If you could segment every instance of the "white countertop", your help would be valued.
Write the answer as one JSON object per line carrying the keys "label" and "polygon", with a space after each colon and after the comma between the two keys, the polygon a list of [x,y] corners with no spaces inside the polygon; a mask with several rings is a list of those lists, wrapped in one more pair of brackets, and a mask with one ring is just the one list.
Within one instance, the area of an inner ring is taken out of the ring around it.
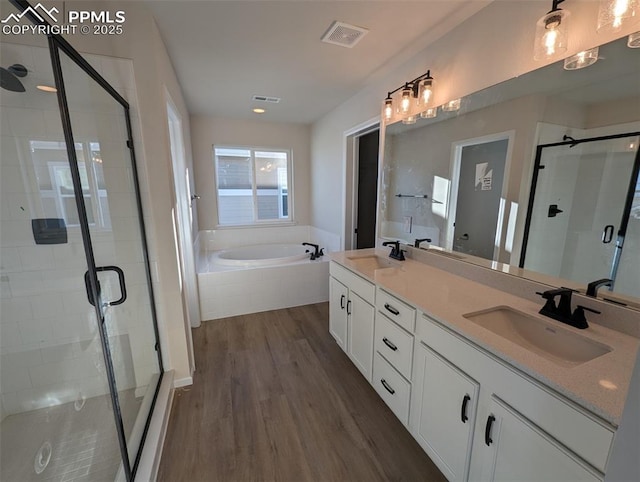
{"label": "white countertop", "polygon": [[583,331],[558,322],[564,328],[609,346],[612,351],[580,365],[569,367],[561,366],[502,337],[463,317],[465,314],[503,305],[509,306],[536,317],[549,321],[538,313],[543,303],[535,303],[413,260],[397,261],[391,260],[392,268],[376,269],[372,267],[359,268],[349,258],[377,255],[382,258],[388,258],[388,250],[365,249],[331,254],[331,259],[395,295],[480,347],[512,365],[521,371],[596,414],[614,426],[618,425],[621,418],[640,340],[636,338],[594,323],[588,312],[589,328]]}

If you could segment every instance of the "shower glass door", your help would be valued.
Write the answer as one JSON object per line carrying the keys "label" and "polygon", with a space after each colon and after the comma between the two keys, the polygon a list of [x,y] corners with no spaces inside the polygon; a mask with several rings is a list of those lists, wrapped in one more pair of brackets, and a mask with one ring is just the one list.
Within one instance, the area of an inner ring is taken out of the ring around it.
{"label": "shower glass door", "polygon": [[637,157],[639,137],[622,135],[611,138],[559,143],[555,145],[539,146],[536,163],[537,177],[532,205],[529,213],[528,234],[521,264],[524,268],[584,284],[602,278],[614,278],[614,291],[640,297],[640,267],[637,260],[638,244],[640,237],[640,193],[638,187]]}
{"label": "shower glass door", "polygon": [[[87,271],[86,276],[88,302],[97,307],[113,372],[116,410],[119,416],[131,470],[134,473],[158,385],[161,369],[157,342],[153,297],[135,163],[132,153],[133,145],[128,114],[128,105],[124,105],[107,90],[109,86],[99,82],[63,50],[58,49],[60,60],[60,73],[64,87],[70,127],[74,142],[80,152],[77,158],[78,165],[84,173],[83,196],[87,213],[87,222],[96,273]],[[97,288],[92,289],[92,279],[97,280]]]}

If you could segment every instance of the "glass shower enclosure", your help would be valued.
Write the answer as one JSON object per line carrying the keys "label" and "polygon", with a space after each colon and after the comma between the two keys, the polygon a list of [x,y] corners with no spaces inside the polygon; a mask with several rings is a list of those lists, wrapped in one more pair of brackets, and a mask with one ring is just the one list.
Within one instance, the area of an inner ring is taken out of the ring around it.
{"label": "glass shower enclosure", "polygon": [[[1,282],[0,325],[0,480],[130,480],[134,479],[163,371],[133,139],[129,104],[99,73],[60,36],[30,36],[28,43],[5,37],[0,45],[2,80],[0,92],[1,139],[0,146],[0,243],[0,278]],[[15,1],[13,6],[3,2],[2,19],[29,6],[26,2]],[[31,15],[33,23],[43,23]]]}

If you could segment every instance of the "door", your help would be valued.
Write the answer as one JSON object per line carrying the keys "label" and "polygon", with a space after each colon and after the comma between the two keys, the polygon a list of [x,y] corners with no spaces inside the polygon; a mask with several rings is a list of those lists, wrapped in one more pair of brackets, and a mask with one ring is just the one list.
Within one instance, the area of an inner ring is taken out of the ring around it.
{"label": "door", "polygon": [[347,348],[347,328],[348,316],[347,312],[348,294],[348,288],[331,276],[330,278],[329,294],[330,300],[330,309],[329,330],[339,346],[346,352]]}
{"label": "door", "polygon": [[510,482],[521,481],[596,481],[603,480],[575,456],[551,437],[531,423],[527,419],[493,395],[490,404],[490,410],[483,427],[484,433],[476,435],[484,438],[483,443],[475,446],[482,447],[477,455],[483,458],[483,474],[471,474],[473,480],[485,480]]}
{"label": "door", "polygon": [[477,144],[467,145],[461,148],[459,174],[457,186],[457,197],[452,250],[488,259],[494,259],[501,198],[508,145],[508,139],[494,141]]}
{"label": "door", "polygon": [[414,384],[412,394],[410,428],[411,432],[449,481],[462,481],[467,479],[479,387],[478,383],[421,342],[417,349],[416,365],[414,369]]}
{"label": "door", "polygon": [[372,306],[355,293],[351,291],[349,294],[349,299],[347,308],[349,316],[348,329],[348,354],[354,363],[370,382],[372,375],[372,368],[374,337],[374,322],[375,310]]}
{"label": "door", "polygon": [[379,128],[358,138],[358,174],[357,197],[356,231],[357,249],[371,248],[375,247],[376,227],[377,188],[378,174],[379,139]]}
{"label": "door", "polygon": [[[638,135],[589,141],[584,139],[577,144],[566,142],[559,145],[539,146],[535,169],[536,183],[533,190],[533,202],[529,210],[521,263],[524,268],[584,284],[602,278],[615,279],[614,291],[640,297],[640,266],[637,255],[640,236],[638,226],[640,198],[638,186]],[[623,256],[626,262],[619,263]]]}
{"label": "door", "polygon": [[[87,302],[94,306],[106,355],[105,363],[112,385],[112,398],[123,449],[127,455],[124,460],[125,472],[128,478],[134,475],[162,372],[148,255],[127,103],[103,81],[99,82],[62,50],[55,50],[60,59],[60,76],[68,110],[69,140],[77,149],[82,146],[82,153],[72,151],[72,163],[84,164],[88,181],[82,182],[83,202],[80,208],[88,213],[85,226],[86,246],[92,259],[85,276]],[[83,195],[92,192],[92,182],[98,195]]]}

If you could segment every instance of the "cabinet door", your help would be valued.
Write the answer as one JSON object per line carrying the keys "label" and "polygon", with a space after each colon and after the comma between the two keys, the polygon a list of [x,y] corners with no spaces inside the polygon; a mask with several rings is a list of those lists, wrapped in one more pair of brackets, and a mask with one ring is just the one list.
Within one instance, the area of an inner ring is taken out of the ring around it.
{"label": "cabinet door", "polygon": [[478,383],[445,359],[422,343],[419,343],[416,348],[410,418],[410,431],[416,439],[449,481],[461,481],[467,479],[476,412],[479,387]]}
{"label": "cabinet door", "polygon": [[353,362],[369,381],[371,381],[372,373],[373,347],[374,343],[374,321],[375,311],[374,307],[365,301],[359,296],[353,292],[350,292],[349,297],[348,309],[349,313],[348,334],[348,354]]}
{"label": "cabinet door", "polygon": [[348,316],[347,312],[348,294],[348,288],[331,276],[330,279],[330,301],[329,328],[330,333],[339,345],[345,352],[347,348],[347,322]]}
{"label": "cabinet door", "polygon": [[484,418],[482,434],[479,430],[477,436],[482,438],[482,444],[476,444],[476,447],[482,447],[479,454],[483,459],[483,473],[479,478],[472,474],[472,478],[484,480],[505,481],[600,481],[602,477],[574,454],[497,397],[493,396],[489,405],[489,414]]}

